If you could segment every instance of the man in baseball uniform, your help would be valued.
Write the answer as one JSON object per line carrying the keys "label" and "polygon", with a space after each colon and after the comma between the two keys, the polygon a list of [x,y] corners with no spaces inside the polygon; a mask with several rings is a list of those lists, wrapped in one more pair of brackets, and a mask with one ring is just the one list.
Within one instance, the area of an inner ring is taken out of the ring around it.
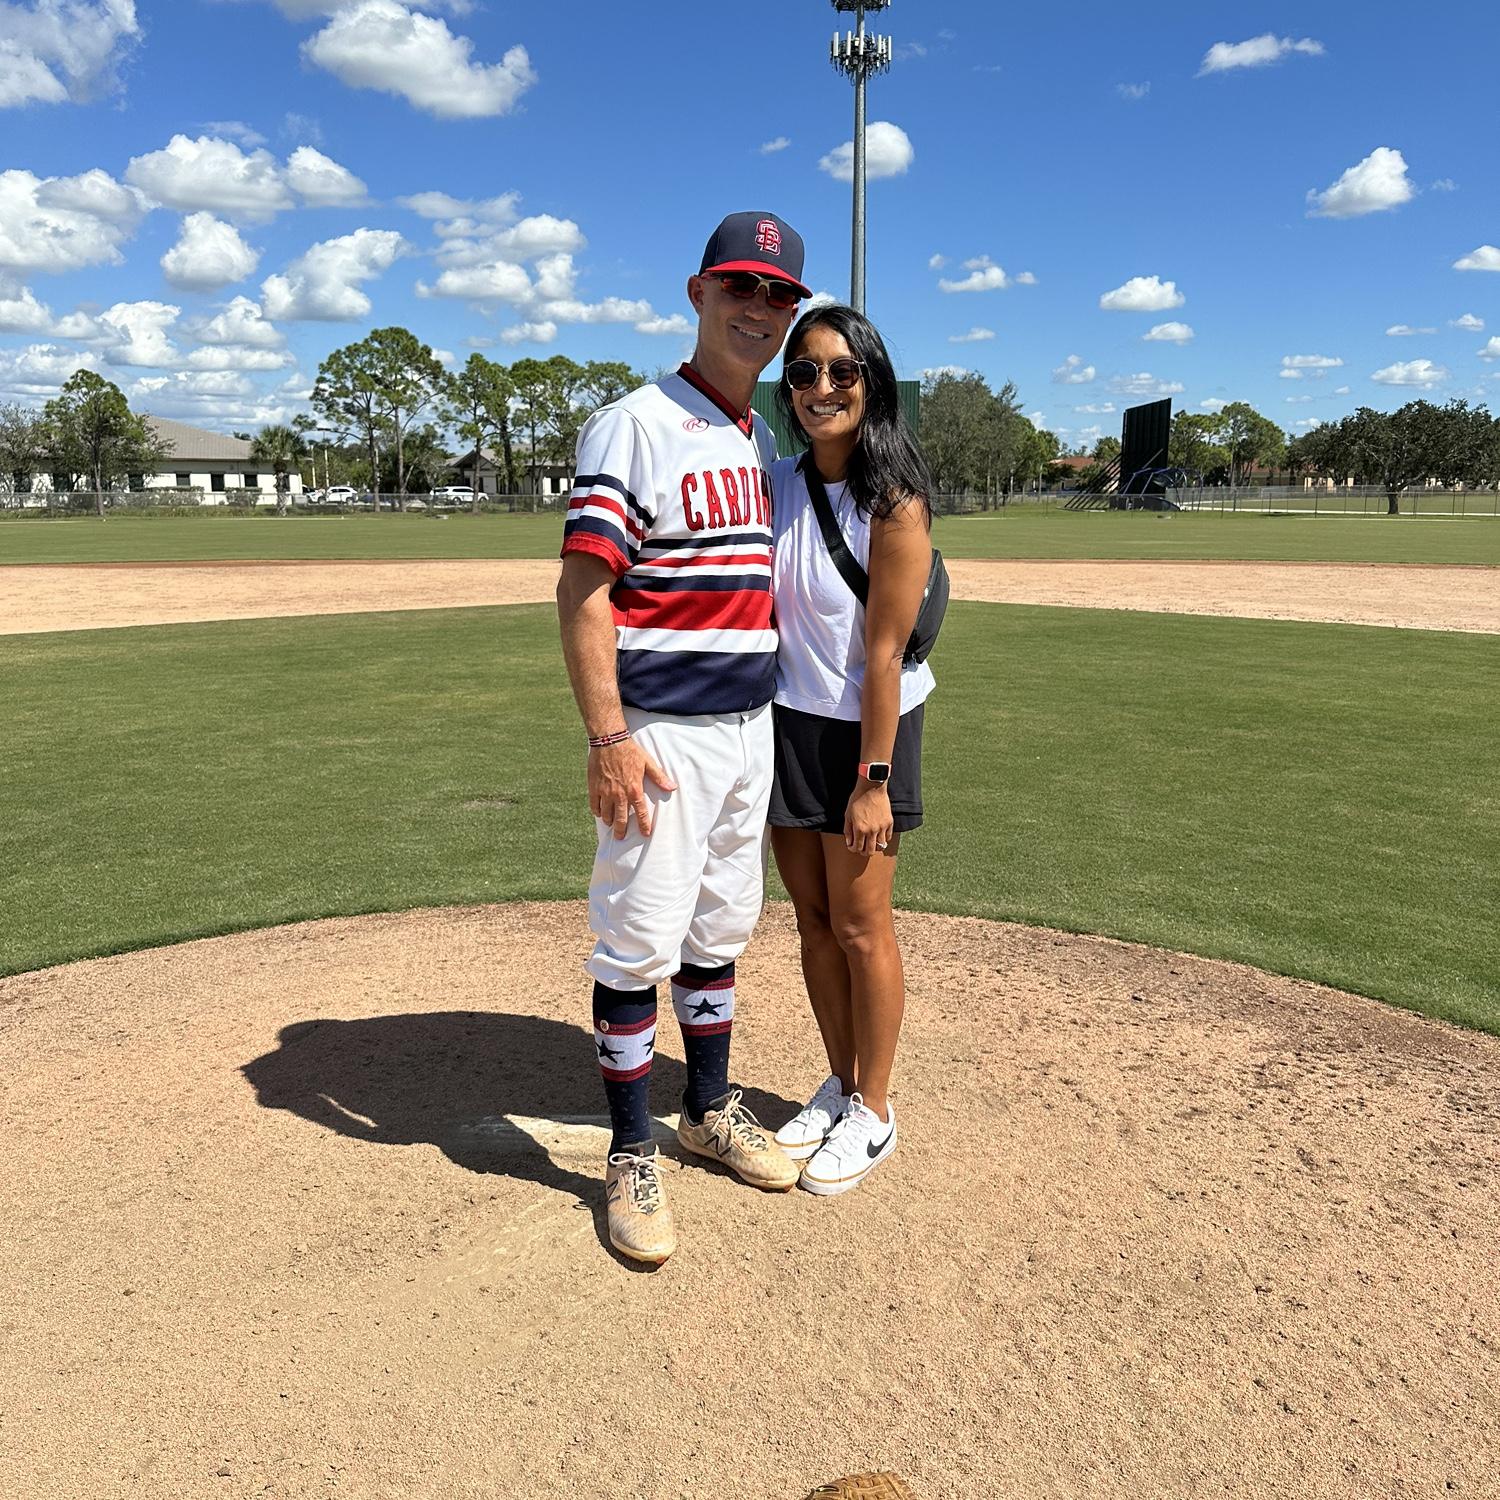
{"label": "man in baseball uniform", "polygon": [[587,796],[598,823],[598,849],[590,886],[594,1040],[612,1121],[605,1190],[612,1243],[623,1255],[659,1264],[676,1248],[647,1106],[660,982],[669,980],[689,1072],[678,1134],[685,1149],[721,1163],[755,1186],[784,1191],[796,1183],[799,1170],[755,1120],[728,1081],[736,965],[761,910],[766,812],[773,772],[771,707],[776,645],[770,594],[772,519],[768,476],[775,439],[749,405],[758,375],[780,350],[802,296],[803,241],[774,213],[730,214],[715,230],[686,292],[699,317],[695,353],[678,371],[599,410],[581,430],[557,596],[565,660],[588,736]]}

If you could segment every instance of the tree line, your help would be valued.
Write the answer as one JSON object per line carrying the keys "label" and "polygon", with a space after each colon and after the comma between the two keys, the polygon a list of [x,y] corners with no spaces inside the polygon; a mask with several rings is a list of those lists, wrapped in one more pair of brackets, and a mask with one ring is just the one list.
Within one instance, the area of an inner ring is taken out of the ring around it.
{"label": "tree line", "polygon": [[[447,371],[430,348],[404,327],[374,329],[366,338],[333,351],[320,365],[309,402],[323,425],[304,417],[293,424],[301,435],[321,430],[362,451],[372,488],[384,488],[384,479],[402,507],[414,477],[430,484],[432,460],[443,452],[445,433],[454,433],[476,461],[469,465],[471,490],[477,504],[479,489],[478,458],[487,448],[495,455],[502,492],[518,493],[523,472],[541,464],[570,462],[579,430],[591,412],[642,385],[647,378],[620,361],[577,362],[561,354],[545,360],[525,358],[506,365],[475,351],[459,370]],[[523,439],[526,464],[517,462]],[[444,456],[441,468],[453,467]]]}
{"label": "tree line", "polygon": [[[493,454],[501,492],[515,494],[538,464],[570,462],[579,430],[589,414],[649,379],[621,362],[523,358],[507,365],[474,351],[460,369],[447,370],[429,346],[403,327],[387,327],[334,351],[322,361],[309,399],[313,413],[248,434],[253,460],[273,470],[278,508],[285,509],[289,474],[296,469],[316,488],[320,455],[324,480],[395,494],[402,509],[409,494],[436,486],[455,466],[449,450],[450,433],[464,445],[474,503],[479,504],[479,456]],[[1500,486],[1500,419],[1457,398],[1442,406],[1418,399],[1389,414],[1365,407],[1289,441],[1282,429],[1247,403],[1235,401],[1212,413],[1179,411],[1172,422],[1167,463],[1202,483],[1242,486],[1254,471],[1381,487],[1394,514],[1403,490],[1435,481],[1449,488]],[[102,515],[104,492],[161,465],[171,453],[117,386],[92,371],[79,370],[40,411],[0,404],[0,472],[17,488],[35,472],[50,472],[67,488],[91,488]],[[922,381],[919,430],[937,491],[1001,497],[1033,483],[1039,488],[1062,477],[1060,440],[1023,415],[1016,385],[1008,380],[996,393],[978,373],[943,371]],[[1097,477],[1119,454],[1119,439],[1103,437],[1081,479]]]}

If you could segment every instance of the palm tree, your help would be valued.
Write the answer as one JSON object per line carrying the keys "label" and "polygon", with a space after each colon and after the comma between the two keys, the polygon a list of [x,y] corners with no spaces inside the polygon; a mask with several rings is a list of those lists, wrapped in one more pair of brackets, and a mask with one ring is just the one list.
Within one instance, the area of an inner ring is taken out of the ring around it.
{"label": "palm tree", "polygon": [[277,514],[285,516],[287,507],[287,471],[293,464],[299,464],[306,458],[308,450],[304,436],[289,425],[268,425],[252,440],[251,457],[254,462],[268,464],[272,467],[275,483]]}

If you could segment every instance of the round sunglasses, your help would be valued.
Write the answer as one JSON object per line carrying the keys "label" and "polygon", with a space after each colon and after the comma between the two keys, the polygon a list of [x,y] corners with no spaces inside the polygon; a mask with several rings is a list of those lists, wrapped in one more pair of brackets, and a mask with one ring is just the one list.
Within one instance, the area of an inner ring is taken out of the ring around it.
{"label": "round sunglasses", "polygon": [[810,389],[816,384],[819,374],[826,371],[833,389],[848,390],[857,384],[862,376],[864,362],[851,357],[835,358],[825,365],[806,358],[800,358],[788,362],[784,369],[784,375],[789,386],[794,390],[803,391]]}
{"label": "round sunglasses", "polygon": [[753,299],[759,289],[765,286],[767,305],[776,310],[796,309],[800,300],[800,293],[788,283],[748,272],[737,271],[721,273],[716,278],[725,292],[738,300],[747,301]]}

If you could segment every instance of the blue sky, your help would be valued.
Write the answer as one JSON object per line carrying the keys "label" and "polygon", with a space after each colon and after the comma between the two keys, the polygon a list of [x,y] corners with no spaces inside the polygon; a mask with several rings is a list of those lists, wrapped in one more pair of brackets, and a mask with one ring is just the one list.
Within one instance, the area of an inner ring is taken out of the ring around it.
{"label": "blue sky", "polygon": [[[502,359],[557,353],[671,367],[691,346],[683,284],[717,218],[737,208],[774,208],[805,235],[809,283],[841,299],[848,291],[849,186],[837,173],[851,131],[852,89],[826,61],[837,17],[827,0],[770,0],[736,15],[680,3],[536,5],[435,0],[0,0],[0,399],[44,400],[80,364],[115,378],[140,408],[227,430],[290,416],[327,351],[383,324],[402,323],[459,362],[476,346]],[[871,84],[869,307],[907,375],[952,365],[1018,384],[1026,409],[1073,443],[1118,430],[1122,407],[1161,393],[1190,410],[1244,398],[1291,431],[1365,405],[1500,394],[1500,198],[1492,119],[1497,25],[1492,3],[1243,5],[1079,3],[1037,8],[898,0],[871,24],[895,37],[896,66]]]}

